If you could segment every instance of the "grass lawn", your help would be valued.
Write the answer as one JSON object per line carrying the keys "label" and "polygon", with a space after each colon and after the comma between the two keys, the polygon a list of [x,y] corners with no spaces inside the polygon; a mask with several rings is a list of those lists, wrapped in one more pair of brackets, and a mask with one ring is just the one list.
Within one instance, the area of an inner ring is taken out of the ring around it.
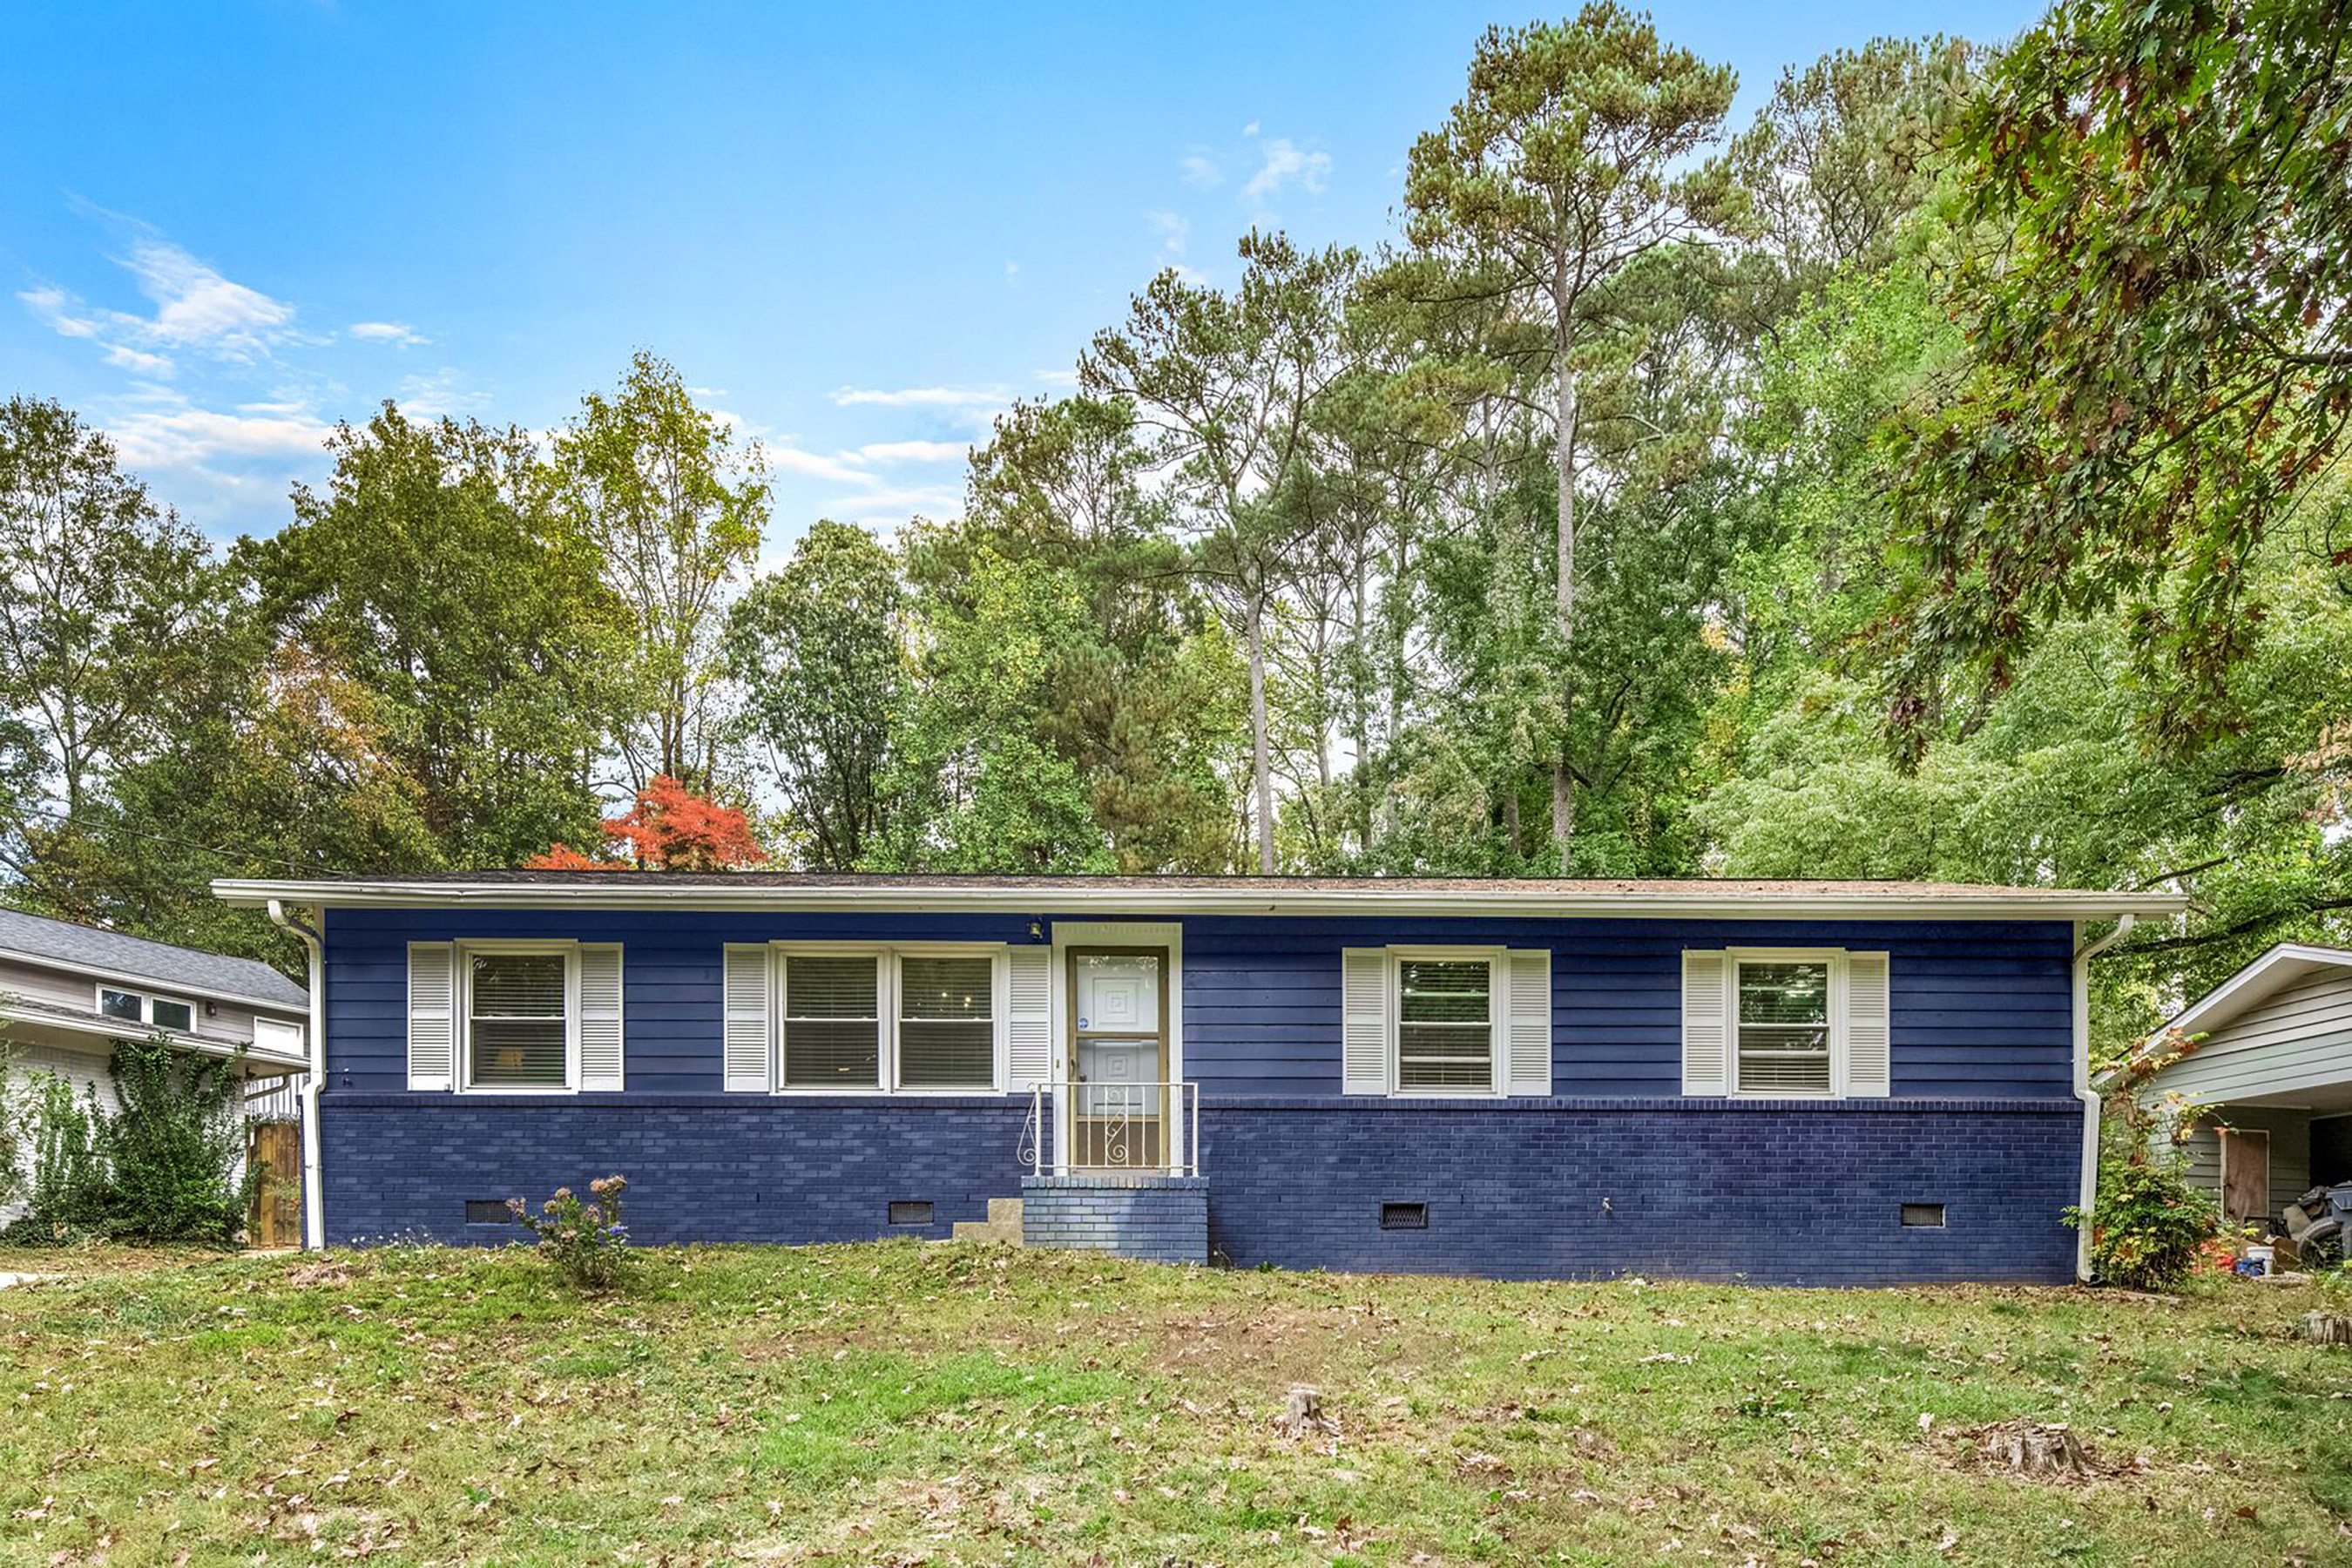
{"label": "grass lawn", "polygon": [[[978,1247],[897,1243],[849,1247],[649,1251],[625,1295],[584,1300],[553,1287],[529,1254],[399,1249],[304,1258],[0,1254],[0,1269],[65,1269],[67,1278],[0,1292],[0,1560],[37,1563],[327,1562],[929,1563],[2329,1563],[2352,1559],[2352,1351],[2308,1349],[2287,1335],[2310,1290],[2242,1285],[2171,1301],[2063,1290],[1780,1291],[1686,1285],[1546,1285],[1184,1270]],[[1988,1471],[1967,1432],[2017,1416],[2072,1423],[2103,1473],[2064,1487]],[[1274,1429],[1286,1390],[1301,1381],[1322,1390],[1339,1433],[1300,1440]]]}

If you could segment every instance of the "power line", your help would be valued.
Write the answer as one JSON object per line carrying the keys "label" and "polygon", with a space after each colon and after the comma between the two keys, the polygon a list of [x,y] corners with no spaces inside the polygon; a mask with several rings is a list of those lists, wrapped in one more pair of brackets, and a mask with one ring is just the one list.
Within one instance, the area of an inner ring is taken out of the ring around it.
{"label": "power line", "polygon": [[[234,868],[257,859],[285,868],[299,876],[306,869],[300,863],[289,857],[268,855],[239,856],[221,848],[192,840],[118,824],[110,825],[108,831],[192,850],[210,856],[224,866]],[[19,817],[43,817],[60,824],[71,825],[72,820],[68,813],[51,807],[18,805],[13,809]]]}

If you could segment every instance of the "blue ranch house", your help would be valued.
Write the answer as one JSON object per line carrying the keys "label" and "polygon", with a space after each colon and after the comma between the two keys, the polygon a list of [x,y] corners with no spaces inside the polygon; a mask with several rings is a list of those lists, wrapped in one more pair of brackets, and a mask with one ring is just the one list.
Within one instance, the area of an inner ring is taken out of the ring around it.
{"label": "blue ranch house", "polygon": [[1634,1272],[1799,1283],[2073,1279],[2079,1243],[2060,1215],[2090,1194],[2098,1106],[2086,1079],[2088,957],[2135,917],[2177,912],[2175,896],[1910,883],[660,874],[618,871],[499,871],[435,879],[222,880],[215,890],[299,932],[311,949],[306,1226],[310,1243],[513,1240],[503,1201],[624,1172],[637,1240],[804,1242],[950,1236],[960,1224],[1026,1241],[1237,1265],[1573,1279]]}

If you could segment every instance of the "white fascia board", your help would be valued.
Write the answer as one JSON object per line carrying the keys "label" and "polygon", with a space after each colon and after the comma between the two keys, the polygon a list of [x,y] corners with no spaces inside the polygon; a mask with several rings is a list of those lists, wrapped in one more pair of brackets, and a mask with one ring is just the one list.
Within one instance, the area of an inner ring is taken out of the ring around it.
{"label": "white fascia board", "polygon": [[221,879],[212,884],[215,896],[236,907],[264,907],[272,900],[322,908],[647,909],[682,907],[738,910],[832,912],[856,910],[905,913],[999,912],[1053,918],[1092,913],[1236,915],[1606,917],[1644,919],[2060,921],[2179,913],[2187,903],[2179,895],[2090,892],[2058,897],[1996,889],[1926,898],[1844,893],[1808,896],[1780,891],[1559,894],[1547,889],[1383,890],[1374,886],[1350,889],[1249,890],[1187,888],[962,887],[946,884],[807,889],[707,884],[625,886],[610,883],[324,882]]}
{"label": "white fascia board", "polygon": [[[37,1031],[46,1029],[90,1037],[99,1040],[150,1037],[158,1031],[146,1027],[126,1030],[121,1020],[112,1020],[94,1014],[86,1019],[43,1009],[17,1007],[0,1002],[0,1019]],[[250,1069],[273,1068],[279,1074],[305,1072],[310,1065],[305,1057],[289,1057],[244,1043],[161,1030],[174,1048],[200,1055],[225,1058],[243,1054],[250,1076],[260,1076]]]}

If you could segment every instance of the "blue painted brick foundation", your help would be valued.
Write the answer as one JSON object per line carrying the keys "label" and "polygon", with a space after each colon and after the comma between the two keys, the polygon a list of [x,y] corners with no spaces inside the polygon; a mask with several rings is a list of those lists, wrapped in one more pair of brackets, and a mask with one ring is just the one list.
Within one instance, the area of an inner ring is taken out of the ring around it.
{"label": "blue painted brick foundation", "polygon": [[[560,1184],[583,1191],[588,1179],[616,1171],[627,1176],[626,1215],[634,1239],[649,1245],[690,1241],[804,1243],[861,1240],[897,1235],[945,1238],[957,1220],[985,1220],[987,1199],[1014,1194],[1023,1171],[1015,1153],[1028,1103],[1000,1097],[856,1097],[805,1099],[709,1095],[636,1096],[604,1101],[584,1098],[327,1093],[320,1101],[328,1240],[344,1244],[408,1237],[449,1242],[507,1242],[523,1234],[509,1226],[467,1225],[466,1201],[520,1196],[535,1205]],[[897,1200],[933,1204],[929,1226],[890,1226],[887,1207]]]}
{"label": "blue painted brick foundation", "polygon": [[1129,1258],[1171,1263],[1206,1263],[1209,1257],[1208,1182],[1201,1178],[1105,1173],[1094,1175],[1030,1176],[1022,1181],[1024,1246],[1100,1250]]}
{"label": "blue painted brick foundation", "polygon": [[[614,1170],[628,1175],[632,1233],[641,1241],[843,1242],[899,1234],[943,1238],[956,1221],[984,1219],[988,1198],[1024,1194],[1024,1224],[1042,1243],[1089,1229],[1198,1258],[1191,1229],[1202,1210],[1208,1249],[1233,1265],[1591,1279],[1627,1273],[1822,1285],[1986,1279],[2062,1282],[2073,1277],[2075,1237],[2057,1218],[2076,1199],[2084,1109],[2073,1100],[1895,1100],[1836,1102],[1612,1099],[1456,1102],[1209,1096],[1201,1109],[1201,1179],[1126,1193],[1032,1191],[1017,1153],[1027,1102],[1006,1097],[764,1098],[704,1094],[496,1098],[328,1091],[321,1102],[329,1240],[512,1241],[512,1226],[466,1224],[467,1200],[539,1199]],[[1381,1230],[1381,1204],[1425,1203],[1427,1229]],[[1944,1228],[1903,1228],[1906,1203],[1944,1204]],[[892,1201],[932,1203],[929,1226],[889,1226]]]}
{"label": "blue painted brick foundation", "polygon": [[[1956,1280],[2070,1281],[2076,1239],[2059,1216],[2078,1196],[2084,1107],[2074,1100],[1776,1101],[1609,1099],[1477,1102],[1207,1099],[1202,1107],[1201,1152],[1213,1252],[1234,1265],[1454,1273],[1507,1278],[1599,1278],[1631,1273],[1822,1285]],[[1427,1229],[1381,1229],[1381,1206],[1387,1202],[1426,1204]],[[1942,1229],[1902,1227],[1901,1205],[1945,1204]]]}

